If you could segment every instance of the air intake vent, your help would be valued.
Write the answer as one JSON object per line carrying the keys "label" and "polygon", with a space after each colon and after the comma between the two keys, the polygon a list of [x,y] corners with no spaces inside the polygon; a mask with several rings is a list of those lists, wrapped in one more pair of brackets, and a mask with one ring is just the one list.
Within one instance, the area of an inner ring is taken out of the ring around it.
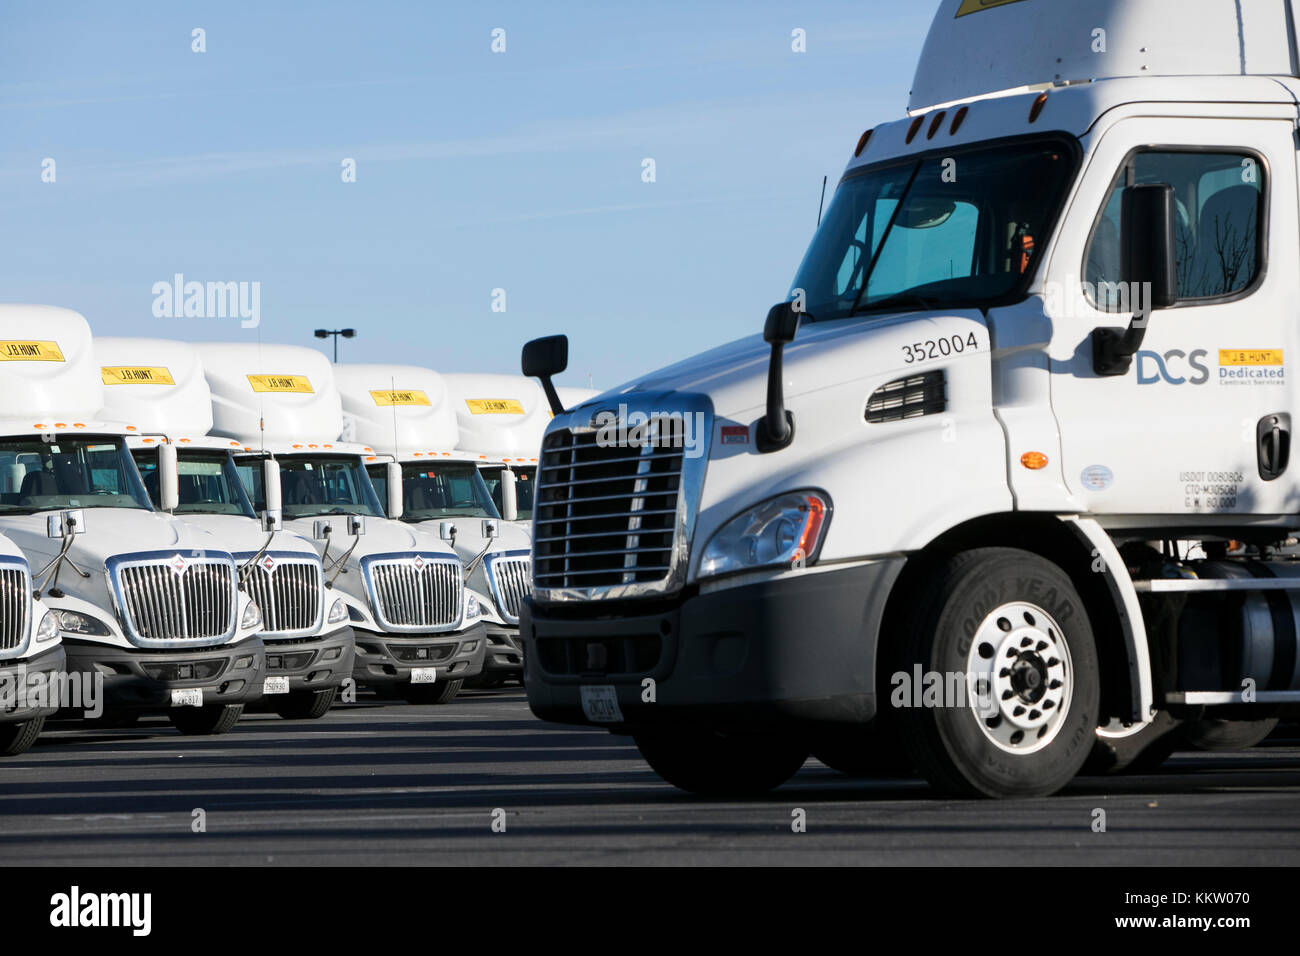
{"label": "air intake vent", "polygon": [[943,370],[936,370],[918,375],[897,379],[880,387],[870,396],[865,409],[865,421],[872,423],[882,423],[901,420],[939,413],[946,410],[946,379]]}

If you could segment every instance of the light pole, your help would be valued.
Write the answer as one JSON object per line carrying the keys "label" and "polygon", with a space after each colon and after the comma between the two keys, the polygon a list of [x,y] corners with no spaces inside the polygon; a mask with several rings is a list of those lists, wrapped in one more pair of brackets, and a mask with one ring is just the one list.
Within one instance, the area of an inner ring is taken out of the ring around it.
{"label": "light pole", "polygon": [[356,333],[355,329],[349,328],[336,330],[316,329],[314,333],[315,338],[323,339],[333,336],[333,361],[337,365],[338,357],[338,336],[349,339],[355,337]]}

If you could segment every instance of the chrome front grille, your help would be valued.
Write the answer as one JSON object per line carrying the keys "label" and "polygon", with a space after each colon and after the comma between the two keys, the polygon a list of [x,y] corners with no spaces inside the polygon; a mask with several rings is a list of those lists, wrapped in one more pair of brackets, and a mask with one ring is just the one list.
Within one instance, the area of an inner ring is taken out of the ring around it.
{"label": "chrome front grille", "polygon": [[262,635],[270,637],[296,637],[319,629],[323,600],[322,568],[319,561],[307,556],[270,553],[262,555],[252,567],[245,564],[248,556],[241,559],[240,581],[244,589],[259,606],[263,619]]}
{"label": "chrome front grille", "polygon": [[543,440],[534,511],[533,580],[537,598],[543,601],[637,597],[674,592],[684,584],[689,540],[706,468],[712,425],[712,409],[704,396],[673,395],[676,406],[670,409],[618,406],[622,422],[650,422],[651,428],[599,428],[597,421],[609,422],[605,411],[590,412],[591,405],[556,420]]}
{"label": "chrome front grille", "polygon": [[455,630],[462,620],[464,597],[463,567],[458,559],[441,556],[411,555],[378,555],[363,560],[363,567],[371,597],[379,622],[388,631],[426,631]]}
{"label": "chrome front grille", "polygon": [[136,558],[128,556],[110,560],[110,568],[129,638],[144,646],[175,646],[199,642],[218,643],[233,635],[238,601],[233,558],[208,554],[192,557],[174,554],[169,557]]}
{"label": "chrome front grille", "polygon": [[524,597],[531,592],[531,558],[527,555],[505,555],[489,562],[489,580],[494,601],[500,615],[507,623],[518,624],[520,608]]}
{"label": "chrome front grille", "polygon": [[28,569],[24,564],[5,563],[0,565],[0,655],[9,656],[9,652],[19,651],[25,647],[27,641],[31,603],[31,590]]}

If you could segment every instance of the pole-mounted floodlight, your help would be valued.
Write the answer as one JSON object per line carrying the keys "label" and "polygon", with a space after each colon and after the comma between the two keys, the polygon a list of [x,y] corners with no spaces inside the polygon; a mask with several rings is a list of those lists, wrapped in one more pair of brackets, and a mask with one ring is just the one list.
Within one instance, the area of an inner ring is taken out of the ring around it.
{"label": "pole-mounted floodlight", "polygon": [[356,330],[351,328],[337,330],[317,329],[313,332],[316,338],[323,339],[333,336],[333,360],[337,365],[338,357],[338,336],[350,339],[356,337]]}

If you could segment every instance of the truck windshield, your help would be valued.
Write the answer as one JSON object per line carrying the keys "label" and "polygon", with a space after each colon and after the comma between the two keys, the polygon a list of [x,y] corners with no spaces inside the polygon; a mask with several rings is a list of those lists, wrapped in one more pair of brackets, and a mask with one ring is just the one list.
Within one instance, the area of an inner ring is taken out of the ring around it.
{"label": "truck windshield", "polygon": [[[533,515],[536,466],[532,465],[526,466],[514,465],[512,469],[516,476],[516,497],[519,520],[531,520]],[[504,465],[486,465],[479,468],[495,507],[500,511],[503,505],[501,484]]]}
{"label": "truck windshield", "polygon": [[[348,456],[290,457],[277,456],[280,466],[283,517],[287,518],[308,517],[341,514],[382,517],[383,513],[365,470],[357,458]],[[260,511],[265,505],[257,498],[260,480],[254,490],[254,504]],[[260,477],[260,464],[246,470],[241,467],[241,476],[254,470]]]}
{"label": "truck windshield", "polygon": [[[451,517],[500,518],[499,513],[476,466],[470,462],[406,462],[402,464],[403,486],[403,520],[414,521]],[[381,503],[386,501],[387,485],[386,465],[371,465],[367,469]]]}
{"label": "truck windshield", "polygon": [[[248,517],[256,517],[250,500],[244,489],[228,452],[178,451],[178,476],[179,502],[175,513],[242,515]],[[136,449],[132,453],[149,495],[155,506],[159,505],[158,457],[156,449]]]}
{"label": "truck windshield", "polygon": [[1038,139],[949,151],[850,172],[841,183],[798,270],[790,294],[795,300],[803,290],[803,310],[812,320],[842,319],[861,312],[946,307],[983,307],[1011,301],[1022,295],[1052,230],[1077,163],[1077,148],[1066,140]]}
{"label": "truck windshield", "polygon": [[118,437],[57,436],[47,440],[35,436],[29,438],[0,440],[0,513],[30,513],[47,510],[103,507],[152,509],[143,484],[123,441]]}

